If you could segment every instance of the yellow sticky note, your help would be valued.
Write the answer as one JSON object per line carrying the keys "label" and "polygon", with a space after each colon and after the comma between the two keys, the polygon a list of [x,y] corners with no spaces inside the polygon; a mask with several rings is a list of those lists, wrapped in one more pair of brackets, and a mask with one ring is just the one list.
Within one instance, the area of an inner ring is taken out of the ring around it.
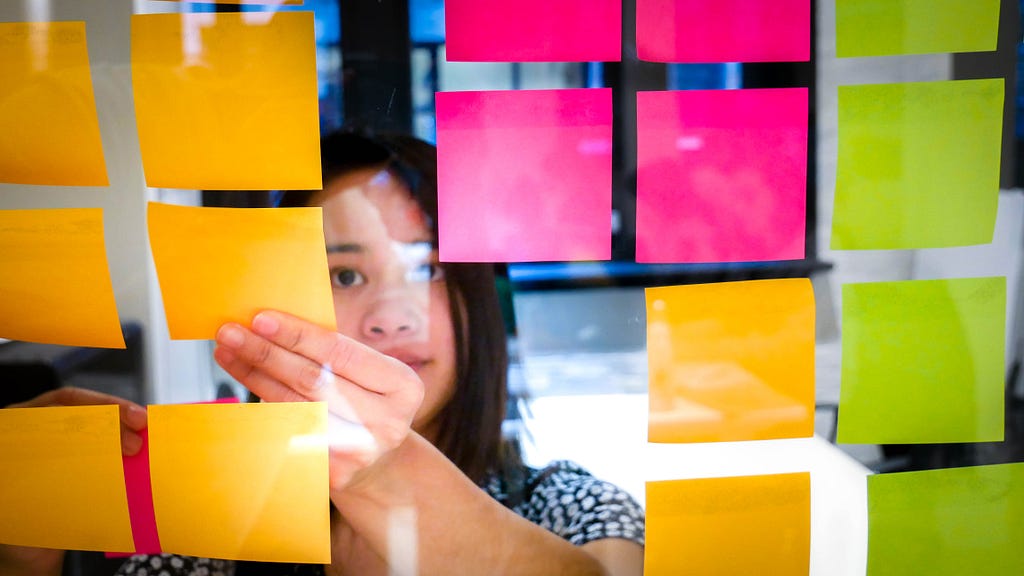
{"label": "yellow sticky note", "polygon": [[38,210],[0,210],[0,338],[66,345],[118,348],[125,348],[108,268],[104,242],[103,214],[101,209],[42,209]]}
{"label": "yellow sticky note", "polygon": [[809,279],[785,279],[647,288],[647,347],[649,367],[649,441],[670,443],[754,440],[805,437],[813,435],[814,399],[814,337],[815,309],[812,287]]}
{"label": "yellow sticky note", "polygon": [[192,207],[150,203],[148,210],[149,238],[164,304],[171,339],[212,339],[221,325],[229,321],[248,324],[257,312],[264,309],[281,310],[333,330],[336,326],[320,208],[273,208],[269,209]]}
{"label": "yellow sticky note", "polygon": [[648,482],[646,489],[646,537],[644,573],[649,576],[688,574],[732,576],[740,574],[770,574],[774,576],[807,576],[810,563],[810,474],[803,473]]}
{"label": "yellow sticky note", "polygon": [[322,403],[258,403],[254,404],[165,405],[149,406],[149,450],[154,509],[162,550],[170,553],[241,560],[316,563],[330,562],[330,534],[326,405]]}
{"label": "yellow sticky note", "polygon": [[145,175],[149,187],[222,190],[321,189],[319,126],[313,14],[309,12],[243,13],[133,14],[131,34],[132,69],[135,109]]}
{"label": "yellow sticky note", "polygon": [[23,22],[19,23],[0,23],[0,156],[0,182],[22,184],[54,185],[107,186],[108,182],[90,72],[84,22]]}
{"label": "yellow sticky note", "polygon": [[0,543],[47,548],[130,552],[134,549],[122,463],[119,412],[117,405],[94,406],[2,409],[0,415]]}

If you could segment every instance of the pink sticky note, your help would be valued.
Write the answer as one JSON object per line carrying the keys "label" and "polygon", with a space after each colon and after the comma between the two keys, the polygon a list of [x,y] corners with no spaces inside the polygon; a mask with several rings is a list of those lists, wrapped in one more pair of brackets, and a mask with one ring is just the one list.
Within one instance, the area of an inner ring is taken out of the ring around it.
{"label": "pink sticky note", "polygon": [[810,57],[811,0],[637,0],[637,14],[636,43],[638,58],[646,61],[691,63],[700,62],[745,62],[808,61]]}
{"label": "pink sticky note", "polygon": [[567,89],[437,93],[439,248],[442,262],[497,262],[605,260],[610,258],[611,232],[612,102],[610,89]]}
{"label": "pink sticky note", "polygon": [[803,259],[805,250],[808,91],[804,88],[638,92],[638,159],[636,227],[636,261],[651,263],[734,262]]}
{"label": "pink sticky note", "polygon": [[[131,554],[119,553],[105,553],[106,558],[115,558],[141,554],[162,554],[155,516],[149,462],[148,428],[139,431],[142,441],[140,450],[135,456],[122,456],[130,519],[135,547],[135,552]],[[238,403],[239,399],[231,397],[208,402],[200,402],[196,404],[225,403]]]}
{"label": "pink sticky note", "polygon": [[544,0],[445,0],[446,56],[448,61],[529,62],[619,61],[621,57],[621,2],[617,0],[560,0],[556,2]]}

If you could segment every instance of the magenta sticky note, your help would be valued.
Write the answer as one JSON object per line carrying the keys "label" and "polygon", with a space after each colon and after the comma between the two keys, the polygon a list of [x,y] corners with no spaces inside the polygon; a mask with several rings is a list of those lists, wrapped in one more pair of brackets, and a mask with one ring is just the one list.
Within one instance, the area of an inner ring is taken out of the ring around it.
{"label": "magenta sticky note", "polygon": [[808,94],[806,88],[775,88],[769,89],[638,92],[637,97],[637,155],[636,261],[648,263],[740,262],[803,259],[805,254]]}
{"label": "magenta sticky note", "polygon": [[536,62],[621,61],[621,0],[514,0],[445,0],[446,56],[448,61]]}
{"label": "magenta sticky note", "polygon": [[811,35],[811,0],[637,0],[636,25],[636,41],[637,55],[641,60],[678,63],[808,61],[810,57]]}
{"label": "magenta sticky note", "polygon": [[437,93],[437,115],[439,242],[440,260],[452,262],[507,262],[605,260],[610,258],[611,230],[612,111],[611,89],[590,89],[493,91]]}

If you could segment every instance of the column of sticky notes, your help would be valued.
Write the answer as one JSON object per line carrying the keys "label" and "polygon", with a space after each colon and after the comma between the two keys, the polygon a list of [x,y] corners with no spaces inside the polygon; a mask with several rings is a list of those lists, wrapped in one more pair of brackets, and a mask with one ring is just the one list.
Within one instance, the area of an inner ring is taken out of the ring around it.
{"label": "column of sticky notes", "polygon": [[[115,406],[0,409],[0,469],[11,472],[0,476],[0,544],[116,552],[159,551],[240,559],[323,563],[330,559],[327,489],[326,412],[322,403],[219,406],[151,406],[145,453],[122,461],[118,412]],[[163,14],[132,16],[132,89],[143,165],[148,186],[197,189],[315,189],[321,187],[313,18],[310,12],[281,13]],[[248,322],[260,308],[279,308],[333,329],[335,324],[319,208],[248,210],[174,206],[153,203],[147,213],[150,243],[172,338],[207,339],[226,321]],[[0,23],[0,182],[23,185],[104,186],[108,184],[90,74],[84,22]],[[124,347],[106,256],[102,209],[0,210],[0,337],[75,346]]]}
{"label": "column of sticky notes", "polygon": [[[839,86],[839,146],[832,247],[839,250],[933,248],[984,244],[992,242],[998,199],[1004,79],[989,79],[850,86]],[[890,444],[950,443],[1000,441],[1004,438],[1004,395],[1006,278],[992,277],[847,284],[842,287],[842,359],[838,433],[839,442]],[[1024,465],[1012,464],[878,475],[868,478],[868,575],[875,576],[913,573],[994,575],[1024,572],[1024,519]],[[995,50],[999,16],[999,0],[836,0],[837,56],[849,57]]]}
{"label": "column of sticky notes", "polygon": [[[637,262],[740,262],[801,259],[805,257],[805,234],[809,104],[807,88],[643,92],[637,95]],[[649,442],[717,442],[811,437],[814,429],[814,349],[815,303],[809,279],[789,279],[647,288],[649,388]],[[720,574],[755,573],[807,575],[810,563],[810,473],[798,473],[648,482],[647,490],[648,534],[644,572],[654,575],[685,573]],[[764,2],[735,1],[643,0],[637,2],[637,52],[640,59],[675,63],[805,61],[810,58],[810,2],[804,0]]]}

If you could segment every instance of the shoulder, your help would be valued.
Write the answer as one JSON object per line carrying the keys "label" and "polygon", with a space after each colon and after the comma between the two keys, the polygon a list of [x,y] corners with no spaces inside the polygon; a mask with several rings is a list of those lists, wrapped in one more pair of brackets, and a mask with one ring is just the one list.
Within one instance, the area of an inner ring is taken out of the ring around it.
{"label": "shoulder", "polygon": [[167,554],[157,555],[140,555],[129,558],[118,570],[115,576],[234,576],[234,563],[230,561],[214,559],[183,556]]}
{"label": "shoulder", "polygon": [[628,493],[616,485],[596,477],[574,462],[562,460],[554,462],[541,470],[532,470],[526,481],[526,497],[516,511],[532,521],[541,525],[577,545],[606,538],[621,538],[644,544],[644,513],[638,502]]}

